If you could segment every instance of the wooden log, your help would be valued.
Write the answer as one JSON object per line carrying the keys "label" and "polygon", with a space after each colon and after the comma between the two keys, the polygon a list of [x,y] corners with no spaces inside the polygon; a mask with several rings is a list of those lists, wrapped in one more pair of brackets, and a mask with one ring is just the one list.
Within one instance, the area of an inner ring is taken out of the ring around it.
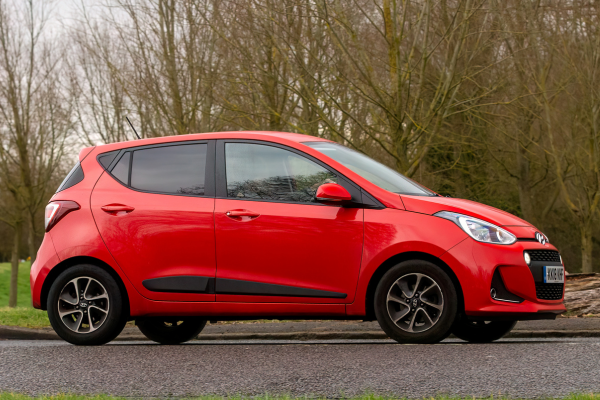
{"label": "wooden log", "polygon": [[578,274],[569,276],[567,279],[565,290],[565,305],[568,311],[578,315],[593,314],[600,314],[600,274]]}

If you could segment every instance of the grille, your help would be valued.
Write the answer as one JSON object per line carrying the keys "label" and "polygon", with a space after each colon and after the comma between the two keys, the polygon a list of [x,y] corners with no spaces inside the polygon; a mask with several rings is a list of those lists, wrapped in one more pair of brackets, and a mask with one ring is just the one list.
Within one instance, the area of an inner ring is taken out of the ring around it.
{"label": "grille", "polygon": [[532,261],[537,261],[556,262],[560,262],[560,257],[558,251],[548,250],[527,250],[527,252],[530,256]]}
{"label": "grille", "polygon": [[564,283],[535,283],[536,289],[536,296],[538,299],[549,300],[558,300],[562,299],[563,293],[563,289]]}

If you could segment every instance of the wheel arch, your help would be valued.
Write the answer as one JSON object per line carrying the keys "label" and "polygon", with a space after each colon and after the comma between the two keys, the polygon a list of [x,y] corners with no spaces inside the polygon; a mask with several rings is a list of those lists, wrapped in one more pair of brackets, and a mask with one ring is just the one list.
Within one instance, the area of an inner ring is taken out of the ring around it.
{"label": "wheel arch", "polygon": [[414,251],[396,254],[385,261],[377,268],[371,277],[368,285],[365,300],[366,320],[375,320],[374,302],[375,292],[377,285],[385,273],[394,266],[402,262],[412,260],[419,260],[431,262],[442,269],[450,278],[455,287],[458,298],[458,310],[464,313],[464,300],[463,291],[459,281],[453,270],[443,261],[437,257],[427,253]]}
{"label": "wheel arch", "polygon": [[123,303],[125,307],[126,316],[130,316],[130,305],[129,296],[125,286],[120,276],[110,265],[99,259],[87,256],[77,256],[62,261],[50,270],[43,283],[40,297],[41,307],[42,310],[47,310],[47,299],[52,285],[58,276],[65,271],[74,266],[84,264],[94,265],[95,266],[101,268],[110,274],[117,283],[123,297]]}

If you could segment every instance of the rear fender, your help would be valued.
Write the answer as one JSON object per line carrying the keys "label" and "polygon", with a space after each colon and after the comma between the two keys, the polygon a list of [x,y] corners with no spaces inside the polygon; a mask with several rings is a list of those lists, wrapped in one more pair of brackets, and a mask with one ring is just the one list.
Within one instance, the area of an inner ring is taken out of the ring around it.
{"label": "rear fender", "polygon": [[[58,267],[52,274],[54,278],[67,268],[81,262],[91,263],[113,271],[122,283],[130,302],[131,313],[136,313],[142,305],[142,297],[133,286],[109,252],[99,233],[90,208],[90,197],[96,183],[104,171],[95,158],[98,147],[82,151],[83,159],[81,163],[85,178],[79,183],[54,195],[52,200],[68,200],[77,202],[81,208],[66,215],[45,235],[50,236],[60,263],[47,271],[46,275]],[[47,276],[41,276],[47,291],[51,285],[52,279],[48,280]],[[40,305],[44,306],[45,298],[41,292]]]}

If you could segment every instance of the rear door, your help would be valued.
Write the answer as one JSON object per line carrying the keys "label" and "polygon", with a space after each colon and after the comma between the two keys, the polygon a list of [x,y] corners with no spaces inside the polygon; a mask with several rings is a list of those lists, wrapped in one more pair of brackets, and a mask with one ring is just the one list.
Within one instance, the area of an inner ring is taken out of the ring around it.
{"label": "rear door", "polygon": [[223,141],[217,144],[217,196],[215,212],[217,261],[218,265],[216,285],[217,301],[247,302],[348,303],[353,301],[359,272],[363,245],[363,209],[320,204],[314,200],[317,187],[324,183],[338,183],[347,188],[358,202],[361,190],[321,163],[294,149],[266,142]]}
{"label": "rear door", "polygon": [[214,281],[216,269],[213,213],[214,209],[214,141],[180,142],[129,149],[113,154],[97,157],[107,170],[98,181],[91,196],[91,205],[94,217],[100,233],[112,255],[135,287],[145,297],[155,300],[214,301]]}

